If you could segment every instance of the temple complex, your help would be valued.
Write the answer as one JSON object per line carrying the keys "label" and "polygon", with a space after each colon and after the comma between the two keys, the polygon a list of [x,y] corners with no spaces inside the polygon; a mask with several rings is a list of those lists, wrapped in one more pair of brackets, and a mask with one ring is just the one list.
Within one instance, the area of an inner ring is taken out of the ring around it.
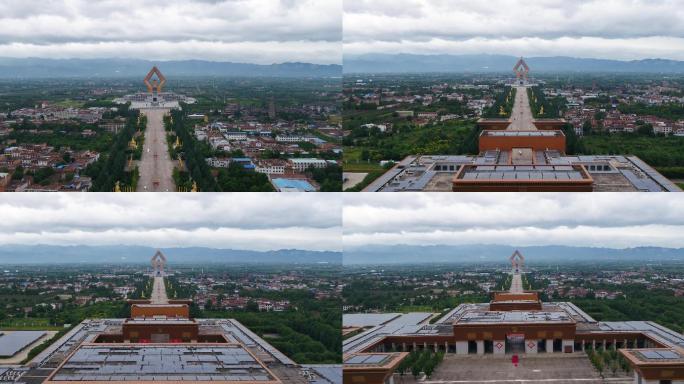
{"label": "temple complex", "polygon": [[429,349],[451,355],[536,356],[542,354],[556,354],[574,359],[582,358],[586,349],[613,349],[624,355],[632,366],[636,383],[661,383],[665,380],[684,380],[684,335],[650,321],[598,321],[570,302],[541,302],[538,292],[525,288],[524,269],[524,258],[517,250],[511,257],[511,285],[507,291],[493,291],[489,303],[462,304],[440,316],[431,313],[385,314],[343,314],[343,326],[361,328],[365,330],[343,342],[345,382],[373,384],[393,383],[393,373],[402,360],[412,351]]}
{"label": "temple complex", "polygon": [[[570,155],[566,153],[567,145],[563,128],[566,124],[565,120],[558,118],[535,117],[530,105],[531,83],[529,77],[530,68],[521,57],[514,67],[515,79],[506,98],[507,103],[513,103],[509,117],[478,119],[477,124],[479,130],[478,155],[466,155],[420,154],[406,157],[366,187],[363,191],[376,192],[426,191],[483,192],[509,191],[516,192],[576,192],[609,191],[682,192],[679,187],[636,156],[628,155]],[[536,115],[544,116],[543,104]]]}

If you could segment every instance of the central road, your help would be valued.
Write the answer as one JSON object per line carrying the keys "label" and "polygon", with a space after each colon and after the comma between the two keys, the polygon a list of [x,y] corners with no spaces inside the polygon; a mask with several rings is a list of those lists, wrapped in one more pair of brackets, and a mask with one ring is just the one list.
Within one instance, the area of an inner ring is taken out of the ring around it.
{"label": "central road", "polygon": [[147,118],[147,126],[145,132],[145,137],[142,156],[138,165],[140,177],[137,186],[137,192],[151,192],[156,191],[175,192],[175,187],[172,175],[173,173],[174,163],[169,155],[165,129],[164,131],[163,119],[164,115],[170,111],[167,109],[158,108],[154,109],[141,109],[141,111]]}
{"label": "central road", "polygon": [[527,91],[527,88],[523,86],[515,86],[516,94],[511,116],[511,123],[507,128],[507,130],[538,130],[533,123],[533,117],[529,102]]}
{"label": "central road", "polygon": [[521,276],[522,275],[518,272],[513,274],[512,279],[511,286],[509,292],[512,293],[522,293],[524,292],[523,287]]}
{"label": "central road", "polygon": [[159,276],[155,276],[154,278],[152,294],[151,295],[151,304],[168,304],[168,299],[165,286],[163,277]]}

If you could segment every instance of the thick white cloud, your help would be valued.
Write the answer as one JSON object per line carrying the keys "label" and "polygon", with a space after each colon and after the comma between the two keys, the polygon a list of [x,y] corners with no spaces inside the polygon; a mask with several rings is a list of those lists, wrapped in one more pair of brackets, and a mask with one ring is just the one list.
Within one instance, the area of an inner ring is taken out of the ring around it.
{"label": "thick white cloud", "polygon": [[499,193],[495,194],[364,194],[344,194],[344,247],[355,247],[373,244],[406,244],[421,245],[444,244],[565,245],[613,247],[618,248],[640,246],[684,247],[684,202],[678,195],[617,193],[613,194],[536,194]]}
{"label": "thick white cloud", "polygon": [[151,59],[202,59],[261,63],[266,64],[288,61],[303,61],[319,63],[337,63],[341,62],[342,10],[341,0],[143,0],[6,0],[0,3],[0,57],[113,57]]}
{"label": "thick white cloud", "polygon": [[472,53],[494,53],[533,56],[560,55],[622,59],[638,59],[652,57],[684,59],[681,49],[684,44],[684,9],[680,0],[585,0],[581,1],[549,0],[534,1],[514,0],[473,1],[467,0],[357,0],[345,2],[344,29],[344,53],[351,55],[370,53],[418,53],[422,54],[441,53],[465,54]]}
{"label": "thick white cloud", "polygon": [[0,196],[0,210],[3,218],[0,222],[0,244],[57,244],[110,245],[121,244],[172,247],[202,246],[220,248],[267,250],[282,249],[341,250],[341,199],[337,194],[287,195],[271,193],[250,194],[246,193],[160,194],[75,194],[58,193],[46,195],[9,194]]}

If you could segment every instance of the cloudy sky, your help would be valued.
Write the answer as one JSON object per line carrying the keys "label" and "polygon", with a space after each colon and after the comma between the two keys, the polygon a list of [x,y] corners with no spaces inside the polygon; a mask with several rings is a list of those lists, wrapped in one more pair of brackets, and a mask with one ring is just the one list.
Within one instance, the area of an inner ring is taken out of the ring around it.
{"label": "cloudy sky", "polygon": [[110,194],[3,194],[0,198],[0,244],[101,245],[140,245],[164,248],[198,246],[221,248],[259,250],[295,249],[341,251],[341,199],[333,194],[249,194],[245,193],[159,194]]}
{"label": "cloudy sky", "polygon": [[324,64],[341,63],[342,0],[1,0],[0,5],[0,57],[95,58],[133,58],[157,60],[178,59],[199,59],[267,64],[291,61],[300,61]]}
{"label": "cloudy sky", "polygon": [[344,2],[344,55],[355,55],[368,53],[465,54],[491,53],[521,56],[565,56],[620,59],[665,58],[684,60],[684,0],[490,0],[484,1],[462,0],[354,0]]}
{"label": "cloudy sky", "polygon": [[643,246],[684,247],[684,199],[674,194],[617,193],[613,194],[522,194],[518,193],[462,194],[401,193],[397,194],[344,194],[344,249],[372,244],[381,245],[395,244],[426,245],[494,244],[518,246],[545,245],[589,246],[620,248]]}

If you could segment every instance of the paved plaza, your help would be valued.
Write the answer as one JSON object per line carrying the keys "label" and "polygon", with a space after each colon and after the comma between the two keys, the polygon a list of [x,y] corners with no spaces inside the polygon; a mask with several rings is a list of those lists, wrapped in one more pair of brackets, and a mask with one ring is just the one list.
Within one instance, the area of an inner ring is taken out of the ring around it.
{"label": "paved plaza", "polygon": [[[430,379],[419,382],[427,384],[487,383],[498,384],[519,383],[590,384],[613,383],[620,384],[633,382],[633,377],[613,377],[608,373],[606,378],[601,378],[598,372],[594,369],[586,355],[579,353],[571,354],[557,354],[519,355],[520,360],[517,367],[513,365],[511,355],[500,356],[488,355],[447,355],[444,360],[437,368]],[[402,383],[411,384],[416,382],[409,373],[402,378],[395,374],[395,383]]]}

